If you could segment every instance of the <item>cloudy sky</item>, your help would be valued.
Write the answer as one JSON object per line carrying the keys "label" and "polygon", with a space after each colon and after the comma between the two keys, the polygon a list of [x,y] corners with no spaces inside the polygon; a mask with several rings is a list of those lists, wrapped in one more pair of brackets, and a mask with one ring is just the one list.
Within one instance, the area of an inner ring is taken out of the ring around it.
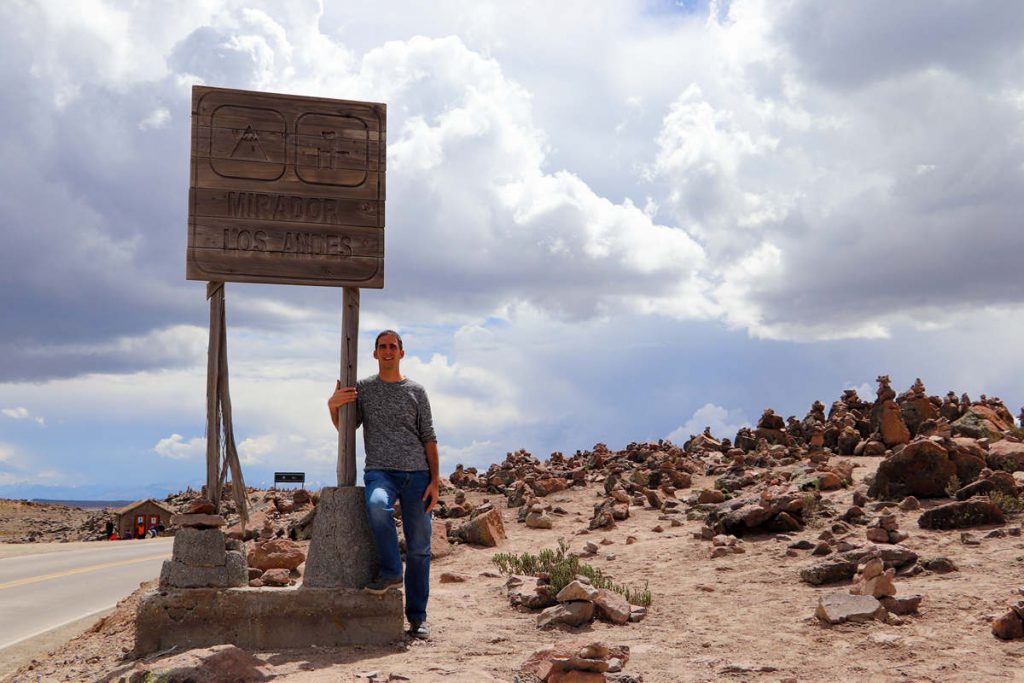
{"label": "cloudy sky", "polygon": [[[1024,400],[1020,342],[1024,335],[1024,2],[923,0],[826,3],[798,0],[485,2],[480,0],[338,2],[19,0],[0,4],[0,157],[0,496],[134,499],[201,483],[203,475],[207,309],[203,284],[184,280],[192,84],[388,103],[388,144],[386,289],[363,292],[360,375],[372,374],[372,334],[386,325],[403,330],[407,351],[404,370],[431,393],[445,475],[459,462],[483,467],[519,447],[538,455],[666,437],[681,440],[709,425],[721,437],[756,419],[764,407],[801,417],[816,398],[830,404],[848,386],[873,395],[873,377],[887,372],[901,391],[921,376],[931,393],[998,394],[1016,414]],[[337,446],[324,404],[338,372],[340,289],[228,284],[227,301],[235,426],[248,484],[267,484],[275,470],[304,470],[313,484],[333,484]]]}

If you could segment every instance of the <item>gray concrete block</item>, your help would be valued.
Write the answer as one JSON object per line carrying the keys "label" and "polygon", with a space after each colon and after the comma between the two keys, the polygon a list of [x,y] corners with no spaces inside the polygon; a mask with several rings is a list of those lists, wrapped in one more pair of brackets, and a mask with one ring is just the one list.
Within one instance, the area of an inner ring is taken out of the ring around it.
{"label": "gray concrete block", "polygon": [[215,567],[202,567],[192,566],[173,560],[165,560],[161,570],[159,586],[162,590],[180,588],[228,587],[228,573],[225,566]]}
{"label": "gray concrete block", "polygon": [[226,585],[230,587],[248,586],[248,569],[246,557],[241,551],[228,551],[226,554]]}
{"label": "gray concrete block", "polygon": [[363,487],[327,487],[321,490],[313,526],[313,535],[307,557],[302,583],[308,588],[360,588],[376,577],[379,565],[378,555],[369,526]]}
{"label": "gray concrete block", "polygon": [[141,597],[136,616],[135,657],[177,646],[181,650],[227,643],[249,650],[274,650],[281,648],[333,647],[351,645],[382,645],[402,639],[404,623],[402,595],[395,590],[377,596],[351,589],[315,589],[304,587],[270,589],[242,588],[152,592]]}
{"label": "gray concrete block", "polygon": [[225,535],[220,529],[202,529],[183,527],[176,532],[173,545],[172,559],[187,565],[201,567],[216,567],[225,565]]}

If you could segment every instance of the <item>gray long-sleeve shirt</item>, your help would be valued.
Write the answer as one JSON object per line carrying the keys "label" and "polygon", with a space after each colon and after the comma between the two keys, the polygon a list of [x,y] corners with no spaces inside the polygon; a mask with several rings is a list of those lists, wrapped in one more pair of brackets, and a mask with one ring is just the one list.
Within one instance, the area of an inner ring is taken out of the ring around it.
{"label": "gray long-sleeve shirt", "polygon": [[356,425],[362,425],[366,456],[365,469],[378,469],[404,471],[423,471],[429,469],[423,444],[436,440],[429,401],[425,389],[419,384],[407,378],[397,382],[385,382],[375,375],[357,382]]}

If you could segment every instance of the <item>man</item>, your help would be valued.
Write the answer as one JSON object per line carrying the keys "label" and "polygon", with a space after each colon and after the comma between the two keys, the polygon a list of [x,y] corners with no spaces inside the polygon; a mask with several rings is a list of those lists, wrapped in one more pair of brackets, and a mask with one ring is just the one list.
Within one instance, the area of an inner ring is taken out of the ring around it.
{"label": "man", "polygon": [[428,397],[423,387],[400,373],[400,361],[405,356],[401,337],[393,330],[386,330],[377,335],[373,355],[379,366],[378,375],[358,381],[356,387],[341,387],[339,380],[328,404],[332,421],[337,429],[339,408],[356,401],[356,426],[362,424],[366,458],[364,470],[365,493],[370,526],[380,559],[380,569],[377,578],[365,587],[368,592],[380,594],[403,583],[403,573],[396,526],[393,515],[395,500],[400,503],[406,542],[405,609],[410,625],[410,634],[417,638],[429,638],[429,630],[425,623],[429,588],[430,549],[432,533],[431,511],[439,500],[439,475],[438,452]]}

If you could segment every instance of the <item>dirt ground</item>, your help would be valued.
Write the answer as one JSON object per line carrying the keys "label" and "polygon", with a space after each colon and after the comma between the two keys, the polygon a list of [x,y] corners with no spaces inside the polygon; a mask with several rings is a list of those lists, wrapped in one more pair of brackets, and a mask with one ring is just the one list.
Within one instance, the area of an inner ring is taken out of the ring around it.
{"label": "dirt ground", "polygon": [[[799,581],[799,569],[817,560],[806,550],[787,557],[787,544],[802,537],[813,541],[830,523],[822,519],[788,538],[767,534],[744,537],[745,553],[710,559],[710,543],[693,537],[702,522],[689,520],[676,528],[658,520],[658,510],[631,508],[630,517],[612,530],[584,533],[600,487],[592,486],[551,495],[542,501],[568,510],[550,530],[531,529],[515,522],[516,514],[500,496],[467,494],[474,503],[489,497],[502,512],[509,538],[499,549],[458,546],[452,554],[433,563],[430,608],[431,639],[424,642],[408,640],[389,647],[298,650],[254,653],[283,681],[367,681],[374,671],[381,681],[398,674],[412,681],[510,681],[521,663],[535,650],[563,639],[590,639],[628,645],[632,655],[624,670],[650,683],[693,681],[979,681],[1023,679],[1024,641],[1001,642],[992,635],[989,620],[1004,612],[1024,584],[1024,539],[1018,537],[982,539],[980,546],[962,545],[959,531],[927,531],[917,528],[918,512],[898,512],[901,529],[911,534],[905,544],[924,558],[943,555],[953,559],[960,571],[943,575],[928,573],[895,581],[899,594],[923,594],[920,615],[905,617],[902,625],[874,623],[823,627],[813,616],[820,593],[847,589],[849,582],[816,588]],[[560,538],[579,551],[586,541],[610,540],[590,562],[622,583],[649,582],[654,601],[645,620],[620,627],[598,622],[579,628],[540,632],[534,615],[513,611],[504,595],[504,578],[483,575],[496,570],[490,559],[497,552],[523,552],[556,547]],[[121,659],[132,643],[132,616],[137,593],[93,628],[5,680],[10,681],[67,680],[118,680],[152,664]],[[842,512],[850,503],[852,488],[823,494]],[[857,481],[877,466],[879,458],[855,458]],[[439,583],[444,571],[466,576],[465,583]],[[852,542],[864,541],[864,527],[857,526],[849,536]],[[711,478],[695,477],[694,490],[711,484]],[[624,539],[633,534],[638,542],[627,546]],[[666,528],[661,534],[651,530],[660,523]],[[986,529],[971,530],[980,538]]]}

